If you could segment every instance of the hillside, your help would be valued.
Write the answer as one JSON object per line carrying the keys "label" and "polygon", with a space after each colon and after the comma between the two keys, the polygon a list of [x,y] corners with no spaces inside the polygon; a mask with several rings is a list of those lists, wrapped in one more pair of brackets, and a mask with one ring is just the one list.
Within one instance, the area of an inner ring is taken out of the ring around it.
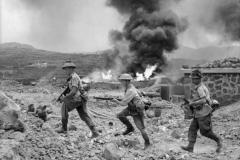
{"label": "hillside", "polygon": [[[34,48],[34,47],[29,45],[12,42],[13,43],[8,43],[0,44],[0,79],[4,78],[17,79],[33,78],[37,80],[43,77],[48,76],[62,79],[64,76],[61,66],[66,60],[72,60],[77,66],[77,73],[83,76],[87,75],[97,69],[101,69],[105,68],[108,55],[112,53],[111,49],[99,52],[91,53],[63,53],[43,50]],[[236,57],[240,58],[240,47],[209,47],[197,49],[190,48],[182,46],[177,50],[173,53],[168,55],[167,67],[163,69],[164,73],[168,75],[174,79],[178,79],[181,75],[179,69],[184,65],[194,66],[198,64],[203,64],[213,60],[220,59],[227,57]],[[42,64],[47,64],[47,66],[41,68]]]}
{"label": "hillside", "polygon": [[[23,44],[15,43],[7,43],[3,44],[0,44],[0,76],[2,79],[3,75],[1,73],[6,72],[5,77],[14,79],[29,78],[34,75],[34,78],[38,79],[41,77],[53,72],[55,76],[62,76],[62,71],[60,66],[67,60],[71,60],[76,64],[78,68],[77,72],[81,75],[86,75],[90,73],[97,68],[103,68],[105,63],[106,58],[103,57],[112,51],[104,51],[100,53],[90,54],[78,53],[62,53],[43,50],[37,49],[31,46]],[[44,67],[41,67],[41,64],[45,64],[44,63],[48,65]]]}

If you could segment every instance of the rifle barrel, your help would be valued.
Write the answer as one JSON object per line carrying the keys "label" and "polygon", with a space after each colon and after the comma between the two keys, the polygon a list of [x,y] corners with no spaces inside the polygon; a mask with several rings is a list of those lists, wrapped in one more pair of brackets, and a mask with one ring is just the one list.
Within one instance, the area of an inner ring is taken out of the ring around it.
{"label": "rifle barrel", "polygon": [[[111,97],[98,97],[94,96],[93,98],[99,100],[113,100],[115,98]],[[116,98],[117,100],[121,100],[122,99]]]}

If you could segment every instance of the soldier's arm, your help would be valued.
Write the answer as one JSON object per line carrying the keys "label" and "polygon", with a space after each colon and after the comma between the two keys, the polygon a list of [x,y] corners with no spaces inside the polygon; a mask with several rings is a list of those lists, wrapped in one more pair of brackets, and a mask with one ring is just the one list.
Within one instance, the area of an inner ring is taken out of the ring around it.
{"label": "soldier's arm", "polygon": [[66,95],[66,99],[72,98],[77,92],[78,90],[79,79],[77,77],[73,76],[71,79],[71,82],[72,88],[68,94]]}
{"label": "soldier's arm", "polygon": [[200,98],[197,100],[191,102],[190,105],[194,106],[192,107],[205,104],[207,102],[206,95],[204,89],[205,88],[199,87],[197,91],[199,95]]}
{"label": "soldier's arm", "polygon": [[114,102],[122,106],[124,106],[128,105],[129,102],[133,99],[135,95],[134,92],[130,91],[128,92],[127,93],[123,98],[121,101],[117,100],[118,99],[113,99]]}
{"label": "soldier's arm", "polygon": [[201,99],[191,102],[190,105],[194,107],[195,106],[201,105],[206,103],[206,99],[207,98],[203,97]]}

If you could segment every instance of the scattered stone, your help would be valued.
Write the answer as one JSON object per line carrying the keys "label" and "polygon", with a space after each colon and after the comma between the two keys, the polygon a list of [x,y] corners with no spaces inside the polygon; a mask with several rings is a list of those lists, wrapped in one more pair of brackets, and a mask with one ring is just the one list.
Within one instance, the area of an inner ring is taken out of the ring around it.
{"label": "scattered stone", "polygon": [[0,90],[0,121],[4,122],[4,123],[8,122],[7,123],[14,121],[15,121],[16,117],[16,115],[20,110],[19,104],[18,106],[13,100],[12,100],[8,97],[2,92]]}
{"label": "scattered stone", "polygon": [[25,132],[26,128],[24,124],[22,124],[24,123],[19,120],[17,120],[13,123],[6,123],[3,128],[5,130],[12,130],[21,132]]}
{"label": "scattered stone", "polygon": [[171,134],[172,137],[176,139],[180,139],[181,138],[180,133],[176,130],[174,130]]}
{"label": "scattered stone", "polygon": [[13,139],[19,142],[23,142],[25,140],[25,136],[27,136],[23,133],[19,132],[15,132],[11,134],[8,138],[9,139]]}
{"label": "scattered stone", "polygon": [[155,115],[154,110],[150,109],[146,111],[146,114],[148,118],[153,118]]}
{"label": "scattered stone", "polygon": [[118,148],[116,144],[112,143],[108,143],[105,147],[103,154],[103,157],[107,160],[120,160],[121,158],[118,152]]}
{"label": "scattered stone", "polygon": [[46,112],[47,106],[45,105],[43,106],[39,105],[41,106],[37,107],[36,111],[36,115],[45,122],[46,120],[47,122],[47,110]]}
{"label": "scattered stone", "polygon": [[28,106],[27,113],[30,112],[34,113],[35,111],[35,109],[34,104],[31,104]]}
{"label": "scattered stone", "polygon": [[47,131],[49,133],[53,136],[56,135],[56,134],[53,128],[47,123],[43,123],[42,128],[43,131]]}
{"label": "scattered stone", "polygon": [[74,125],[70,125],[68,129],[70,131],[77,131],[77,127]]}
{"label": "scattered stone", "polygon": [[140,141],[136,138],[132,139],[126,139],[122,140],[122,145],[125,147],[132,148],[136,148],[139,143],[140,145]]}

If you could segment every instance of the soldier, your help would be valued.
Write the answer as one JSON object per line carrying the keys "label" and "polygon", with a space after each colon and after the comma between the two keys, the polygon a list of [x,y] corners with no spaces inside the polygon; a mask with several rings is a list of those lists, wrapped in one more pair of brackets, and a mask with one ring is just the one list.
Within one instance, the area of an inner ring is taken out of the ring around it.
{"label": "soldier", "polygon": [[122,74],[119,78],[120,81],[124,87],[125,91],[125,95],[123,99],[120,101],[116,99],[113,99],[114,102],[122,106],[128,106],[128,107],[118,114],[117,115],[117,116],[122,123],[126,125],[126,131],[125,131],[121,134],[126,135],[134,131],[134,129],[132,125],[128,119],[127,120],[127,116],[132,116],[136,126],[140,131],[144,140],[145,140],[145,149],[150,146],[150,143],[149,138],[145,130],[144,119],[144,115],[143,111],[145,106],[143,102],[139,93],[140,93],[134,86],[131,82],[132,79],[131,75],[127,74]]}
{"label": "soldier", "polygon": [[195,86],[191,96],[192,100],[191,102],[190,100],[189,106],[191,106],[193,110],[193,119],[190,125],[188,134],[188,138],[189,144],[186,146],[182,146],[181,148],[186,151],[193,152],[195,141],[196,143],[197,133],[200,129],[200,133],[204,136],[209,138],[217,142],[217,147],[216,152],[218,152],[219,153],[222,147],[222,142],[221,138],[214,133],[212,129],[211,117],[212,109],[210,106],[211,104],[210,94],[207,88],[202,82],[201,80],[202,76],[201,72],[198,70],[193,70],[192,72],[191,79],[192,77],[192,82]]}
{"label": "soldier", "polygon": [[60,102],[64,102],[63,103],[61,110],[62,118],[62,126],[60,129],[56,130],[58,133],[67,133],[67,129],[68,117],[69,117],[68,112],[69,112],[76,108],[77,111],[81,119],[87,124],[90,129],[92,133],[92,137],[90,138],[94,138],[98,136],[98,133],[92,120],[88,114],[87,112],[87,108],[86,103],[87,105],[87,99],[86,92],[84,91],[82,83],[80,77],[75,72],[76,65],[73,63],[69,61],[67,61],[62,67],[65,71],[68,76],[69,76],[68,81],[69,93],[68,93],[64,96],[65,95],[61,95],[60,100]]}

